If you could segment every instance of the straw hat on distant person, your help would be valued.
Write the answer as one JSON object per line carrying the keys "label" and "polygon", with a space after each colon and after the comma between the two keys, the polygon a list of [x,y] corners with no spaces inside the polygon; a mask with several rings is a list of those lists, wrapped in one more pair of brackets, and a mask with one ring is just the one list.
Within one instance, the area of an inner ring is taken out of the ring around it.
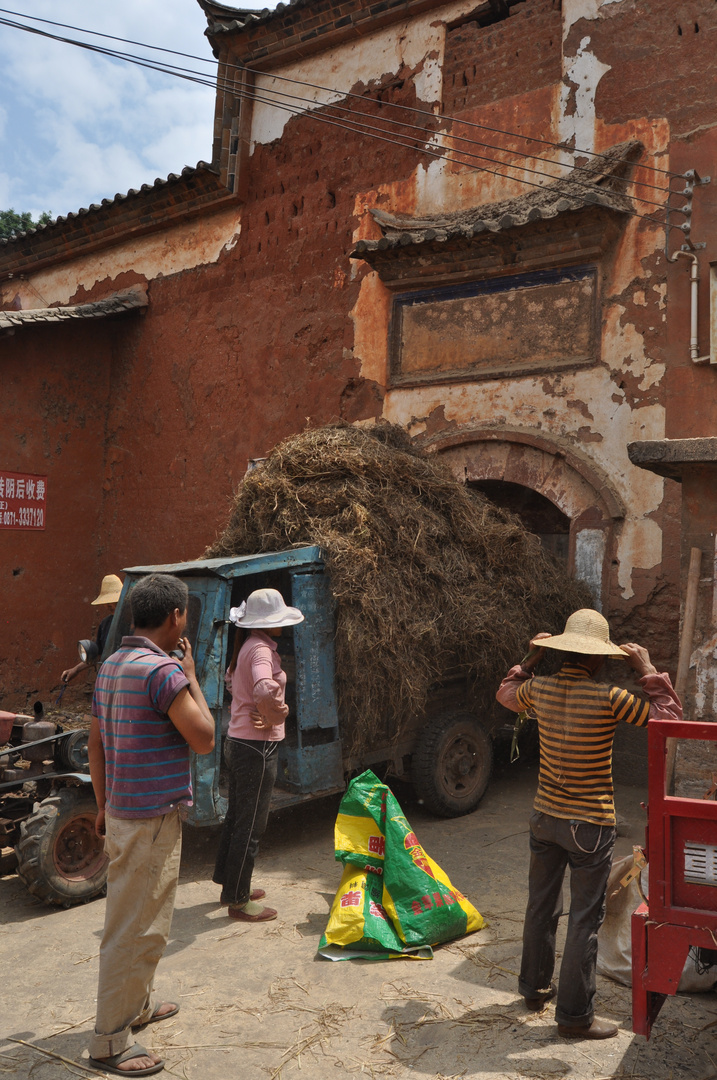
{"label": "straw hat on distant person", "polygon": [[93,605],[101,605],[119,602],[122,586],[122,581],[117,575],[111,574],[103,577],[99,595],[90,603]]}
{"label": "straw hat on distant person", "polygon": [[627,660],[626,652],[611,642],[608,622],[598,611],[591,609],[580,609],[568,617],[563,634],[535,639],[530,644],[539,647],[590,655],[604,655]]}

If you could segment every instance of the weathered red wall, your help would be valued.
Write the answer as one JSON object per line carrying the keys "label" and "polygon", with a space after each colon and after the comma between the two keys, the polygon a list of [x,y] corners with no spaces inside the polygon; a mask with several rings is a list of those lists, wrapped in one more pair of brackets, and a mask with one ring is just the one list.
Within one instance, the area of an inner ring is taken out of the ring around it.
{"label": "weathered red wall", "polygon": [[97,334],[94,324],[25,328],[0,342],[0,367],[4,418],[0,432],[0,461],[7,470],[48,476],[45,530],[0,530],[0,708],[24,706],[27,698],[46,697],[50,686],[59,686],[61,670],[77,662],[76,641],[88,635],[99,620],[89,602],[97,593],[98,578],[115,569],[114,554],[101,529],[102,511],[103,449],[112,363],[112,343],[110,334]]}
{"label": "weathered red wall", "polygon": [[710,0],[635,0],[629,4],[604,5],[600,19],[580,20],[572,27],[564,46],[567,55],[574,55],[584,37],[589,34],[591,50],[612,67],[600,81],[596,102],[597,114],[608,123],[619,123],[638,117],[669,117],[673,138],[685,136],[705,124],[714,125],[717,96],[717,72],[714,61],[717,45],[717,6]]}
{"label": "weathered red wall", "polygon": [[[258,147],[249,162],[248,192],[239,240],[216,264],[150,281],[147,315],[96,321],[73,327],[28,327],[0,343],[4,423],[0,437],[5,468],[49,475],[48,528],[44,533],[0,532],[2,587],[0,626],[0,706],[20,705],[36,693],[46,697],[74,656],[75,641],[89,631],[96,610],[88,607],[103,574],[127,565],[196,558],[226,521],[231,493],[245,472],[248,458],[262,456],[289,433],[342,416],[351,420],[380,415],[383,386],[362,381],[354,352],[352,311],[365,266],[350,264],[356,193],[408,178],[422,159],[418,150],[366,140],[308,117],[291,119],[280,141]],[[587,33],[599,58],[614,65],[598,86],[597,118],[614,125],[633,116],[666,115],[674,125],[673,167],[714,171],[714,134],[690,129],[715,124],[710,51],[717,13],[714,3],[639,2],[606,6],[606,18],[577,23],[566,47],[573,52]],[[667,324],[644,314],[650,350],[668,365],[664,381],[650,390],[627,387],[633,398],[666,405],[668,436],[715,433],[714,370],[692,366],[688,356],[689,292],[686,266],[655,265],[644,265],[645,281],[668,279]],[[490,88],[486,83],[488,66],[478,70],[471,88],[459,78],[473,43],[467,26],[449,35],[453,83],[446,83],[446,105],[460,113],[518,86],[507,65],[518,42],[520,90],[559,79],[557,10],[549,0],[537,0],[500,23],[479,32],[496,43]],[[613,613],[627,635],[650,642],[662,663],[675,655],[679,538],[679,487],[669,482],[659,517],[665,536],[663,566],[635,574],[636,600],[615,602]],[[695,196],[695,239],[715,236],[715,184]],[[411,71],[392,75],[382,98],[414,103]],[[128,283],[124,277],[78,290],[76,301],[104,295]],[[695,14],[701,30],[687,39],[676,31],[676,9]],[[703,280],[701,334],[706,352],[707,284]],[[711,245],[702,257],[703,273],[714,254]],[[707,72],[704,91],[694,65]],[[367,112],[379,112],[379,103],[366,103]]]}
{"label": "weathered red wall", "polygon": [[[351,419],[380,414],[381,396],[362,382],[352,355],[353,331],[349,315],[358,287],[349,280],[354,192],[359,186],[410,173],[418,155],[399,147],[357,147],[353,136],[305,118],[290,121],[282,141],[259,149],[251,159],[250,198],[243,212],[240,241],[217,264],[149,282],[149,307],[145,316],[87,322],[73,333],[61,328],[26,328],[3,346],[1,364],[15,397],[4,399],[18,420],[3,436],[3,460],[15,471],[44,472],[46,445],[50,448],[48,526],[43,536],[0,532],[4,566],[41,562],[45,570],[13,579],[12,605],[3,605],[3,687],[8,702],[19,705],[26,688],[47,697],[64,667],[74,661],[76,640],[88,633],[95,611],[87,606],[103,574],[131,565],[198,558],[227,520],[230,498],[251,458],[262,456],[289,433],[343,416]],[[99,283],[91,290],[80,289],[70,302],[86,302],[128,285],[127,274]],[[385,92],[405,101],[412,90],[408,84]],[[50,625],[38,633],[35,614],[39,610]],[[32,415],[39,419],[34,433],[24,434]]]}
{"label": "weathered red wall", "polygon": [[447,31],[444,74],[444,111],[452,116],[466,109],[559,82],[562,76],[562,21],[560,9],[552,0],[534,0],[530,5],[521,5],[506,19],[487,26],[480,25],[478,21],[467,21]]}

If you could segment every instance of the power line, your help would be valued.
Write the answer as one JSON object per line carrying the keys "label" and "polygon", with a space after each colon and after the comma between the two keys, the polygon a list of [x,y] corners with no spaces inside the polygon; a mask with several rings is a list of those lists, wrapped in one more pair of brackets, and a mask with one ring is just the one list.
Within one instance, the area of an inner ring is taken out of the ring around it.
{"label": "power line", "polygon": [[[199,84],[215,87],[214,80],[210,81],[197,72],[164,62],[158,63],[132,54],[87,43],[0,18],[0,24],[23,30],[36,35],[76,46],[109,58],[122,60],[160,73],[169,74]],[[365,135],[376,140],[396,145],[397,133],[389,132],[366,121],[349,120],[342,123],[324,116],[312,109],[303,109],[280,104],[272,99],[259,97],[256,88],[240,90],[234,83],[224,83],[217,78],[217,85],[228,90],[235,96],[256,101],[295,115],[308,115],[312,112],[315,120],[343,130]],[[444,154],[415,146],[416,140],[412,139],[408,142],[404,141],[398,144],[433,158],[447,160],[515,182],[545,190],[545,185],[533,182],[522,177],[514,177],[498,171],[459,160],[455,155],[483,160],[515,170],[521,167],[458,149],[444,148]],[[320,105],[324,108],[343,108],[353,116],[367,117],[366,113],[356,113],[345,107],[321,103],[293,95],[282,94],[283,97],[293,97],[312,106]],[[645,215],[633,210],[623,210],[624,213],[668,228],[681,229],[667,221],[656,221],[651,215]],[[427,137],[426,142],[437,133],[412,125],[398,125],[413,127]],[[554,186],[562,179],[551,177]],[[536,170],[527,170],[542,175],[549,175]],[[565,194],[575,194],[567,189],[562,189]],[[270,93],[279,94],[279,91],[269,90]],[[447,156],[449,152],[454,155],[452,159]],[[388,133],[392,138],[385,138]],[[387,121],[394,124],[399,122]]]}
{"label": "power line", "polygon": [[[433,120],[437,119],[519,139],[529,142],[533,142],[566,152],[589,157],[601,157],[598,152],[567,147],[563,144],[540,138],[485,125],[441,113],[390,102],[389,107],[429,117]],[[214,60],[188,53],[170,49],[83,28],[0,8],[0,12],[86,34],[137,46],[148,49],[199,61],[203,63],[214,63]],[[366,100],[364,96],[347,91],[340,91],[336,89],[261,70],[242,64],[225,64],[225,69],[238,71],[246,70],[252,73],[326,92],[344,98],[352,98],[362,101]],[[644,164],[640,164],[639,168],[677,179],[682,179],[684,175]],[[540,156],[513,149],[495,148],[540,160],[551,161]],[[667,191],[671,189],[636,181],[628,181],[617,176],[615,179],[633,183],[638,186],[653,187],[657,190]],[[566,163],[567,168],[579,168],[582,166]],[[476,143],[476,145],[492,146],[490,144]],[[18,24],[18,28],[32,30]],[[59,38],[65,42],[70,39]],[[176,69],[188,71],[192,69],[180,69]]]}
{"label": "power line", "polygon": [[[514,165],[508,162],[499,161],[489,156],[472,153],[466,150],[445,146],[445,150],[455,152],[472,159],[486,161],[506,168],[520,170],[539,176],[543,176],[552,180],[565,181],[588,190],[595,190],[592,183],[573,178],[569,179],[524,165]],[[507,153],[513,152],[504,147],[469,139],[449,133],[421,127],[407,122],[394,120],[384,117],[374,117],[379,123],[416,131],[430,137],[425,141],[431,141],[433,136],[437,136],[454,141],[465,142],[472,146],[480,146]],[[366,117],[370,120],[370,114],[353,110],[337,103],[318,103],[322,108],[347,113],[353,117]],[[312,100],[268,87],[262,87],[261,92],[279,95],[284,99],[303,101]],[[666,208],[663,202],[656,202],[640,195],[639,201],[662,210]],[[551,164],[561,164],[541,157],[537,159]],[[583,167],[577,166],[569,166],[577,172]],[[611,177],[611,179],[623,180],[623,177]],[[536,155],[521,155],[533,158]],[[674,212],[681,212],[676,208],[672,208]],[[637,199],[637,197],[625,196],[627,198]],[[663,187],[656,190],[667,191]]]}
{"label": "power line", "polygon": [[[449,157],[445,154],[429,150],[424,146],[420,147],[415,144],[420,140],[405,136],[410,141],[400,141],[401,137],[399,133],[388,133],[391,138],[376,133],[382,129],[353,120],[338,122],[312,110],[301,109],[291,105],[283,105],[273,100],[259,97],[255,91],[241,90],[234,90],[236,96],[244,99],[256,101],[295,115],[309,116],[314,120],[342,130],[365,135],[392,146],[399,145],[438,160],[447,160],[472,169],[533,187],[542,191],[550,190],[545,185],[519,177],[514,177],[497,171]],[[683,231],[680,227],[667,221],[655,220],[652,216],[626,209],[619,211],[627,215],[645,220],[652,224]],[[555,188],[566,196],[575,198],[575,192],[566,187],[560,188],[556,182]],[[457,150],[452,153],[466,154],[468,152]],[[569,184],[571,180],[565,179],[565,185]],[[505,166],[517,169],[521,166]],[[477,155],[467,155],[473,157]]]}
{"label": "power line", "polygon": [[[563,144],[486,125],[442,113],[400,104],[389,102],[390,107],[423,115],[428,117],[508,136],[530,142],[534,142],[566,152],[589,157],[601,157],[600,153],[583,149],[567,147]],[[225,65],[238,70],[245,70],[257,75],[324,91],[342,97],[355,98],[362,101],[366,100],[364,96],[327,87],[289,77],[279,75],[272,71],[267,72],[244,65]],[[685,179],[682,174],[643,164],[640,168],[676,179]],[[510,151],[529,157],[539,157],[516,150]],[[580,166],[567,164],[567,168],[579,168]],[[667,187],[656,189],[668,191]],[[655,186],[653,185],[641,184],[640,186]]]}

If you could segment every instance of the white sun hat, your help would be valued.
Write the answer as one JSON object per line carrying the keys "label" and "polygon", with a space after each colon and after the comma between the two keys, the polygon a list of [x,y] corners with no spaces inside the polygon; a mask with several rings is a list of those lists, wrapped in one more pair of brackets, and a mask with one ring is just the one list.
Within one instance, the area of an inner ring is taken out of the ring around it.
{"label": "white sun hat", "polygon": [[627,659],[626,653],[610,641],[609,626],[603,615],[592,609],[580,609],[568,617],[563,634],[545,638],[539,638],[531,642],[533,646],[591,655],[603,655]]}
{"label": "white sun hat", "polygon": [[285,604],[281,593],[274,589],[267,588],[256,590],[250,594],[247,600],[238,607],[230,608],[230,620],[234,625],[249,629],[271,628],[294,625],[304,621],[304,616],[299,609]]}

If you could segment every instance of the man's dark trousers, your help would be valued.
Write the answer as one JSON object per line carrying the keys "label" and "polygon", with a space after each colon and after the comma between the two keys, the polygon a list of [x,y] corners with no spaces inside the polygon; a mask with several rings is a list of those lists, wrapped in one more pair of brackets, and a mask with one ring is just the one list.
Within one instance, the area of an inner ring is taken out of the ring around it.
{"label": "man's dark trousers", "polygon": [[555,965],[556,932],[563,905],[562,899],[563,881],[566,866],[570,866],[571,902],[566,940],[561,965],[555,1016],[560,1025],[576,1027],[589,1026],[593,1021],[596,983],[597,935],[605,914],[605,897],[616,834],[615,828],[581,821],[560,819],[535,811],[530,820],[530,847],[529,898],[525,918],[519,991],[525,998],[533,998],[549,989]]}

